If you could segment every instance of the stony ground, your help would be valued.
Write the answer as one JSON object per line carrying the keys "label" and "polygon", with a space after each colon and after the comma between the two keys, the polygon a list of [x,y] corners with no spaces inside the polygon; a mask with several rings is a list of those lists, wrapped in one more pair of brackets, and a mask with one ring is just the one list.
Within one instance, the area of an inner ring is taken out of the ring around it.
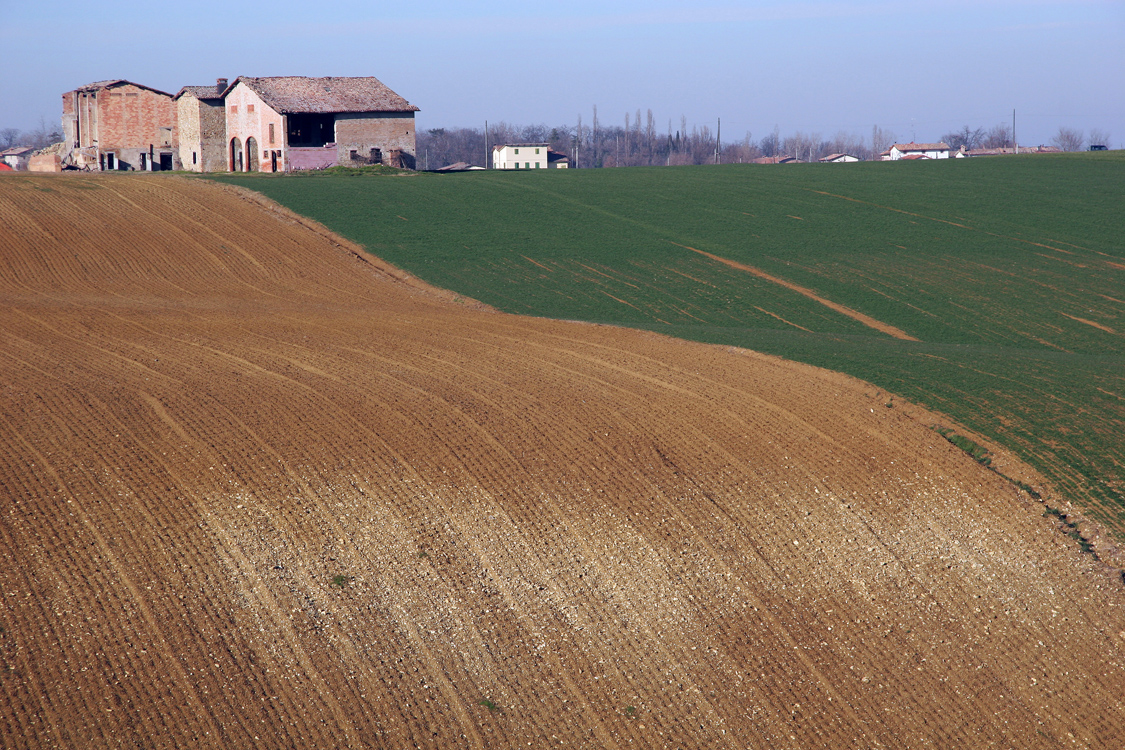
{"label": "stony ground", "polygon": [[1125,597],[1120,576],[1080,551],[1030,497],[966,457],[929,428],[939,420],[852,379],[740,350],[691,344],[627,330],[506,316],[428,288],[319,229],[228,188],[161,175],[0,177],[0,747],[423,748],[1028,748],[1125,747]]}

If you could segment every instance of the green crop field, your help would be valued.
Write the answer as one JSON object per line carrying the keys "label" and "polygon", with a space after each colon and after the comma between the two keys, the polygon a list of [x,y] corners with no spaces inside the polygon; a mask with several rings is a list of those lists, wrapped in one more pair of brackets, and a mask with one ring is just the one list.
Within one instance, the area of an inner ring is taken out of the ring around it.
{"label": "green crop field", "polygon": [[701,341],[742,346],[849,373],[947,415],[1014,451],[1049,477],[1061,493],[1125,536],[1125,154],[1109,153],[924,162],[702,167],[471,173],[393,177],[329,176],[307,179],[284,176],[220,178],[253,188],[332,229],[421,278],[510,312],[636,327]]}

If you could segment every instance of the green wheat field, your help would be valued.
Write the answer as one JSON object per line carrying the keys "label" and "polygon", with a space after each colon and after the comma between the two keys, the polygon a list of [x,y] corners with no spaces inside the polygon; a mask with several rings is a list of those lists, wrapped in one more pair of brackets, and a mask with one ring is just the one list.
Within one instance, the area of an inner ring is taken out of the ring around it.
{"label": "green wheat field", "polygon": [[1059,492],[1125,539],[1125,152],[922,162],[695,167],[365,176],[355,175],[226,177],[321,223],[424,280],[513,313],[635,327],[704,342],[745,347],[847,373],[946,415],[1013,451],[1048,477]]}

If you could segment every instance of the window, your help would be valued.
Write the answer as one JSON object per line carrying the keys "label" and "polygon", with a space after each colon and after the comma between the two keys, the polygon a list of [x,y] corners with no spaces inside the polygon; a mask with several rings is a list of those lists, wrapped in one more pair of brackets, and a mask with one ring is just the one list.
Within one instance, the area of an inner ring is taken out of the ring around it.
{"label": "window", "polygon": [[517,148],[515,148],[514,151],[515,154],[519,154],[519,149]]}
{"label": "window", "polygon": [[238,112],[238,105],[234,105],[232,104],[230,108],[231,114],[237,114]]}
{"label": "window", "polygon": [[535,149],[535,154],[538,155],[540,154],[540,149],[538,148]]}
{"label": "window", "polygon": [[254,109],[255,105],[251,104],[247,106],[247,113],[252,113],[256,110]]}
{"label": "window", "polygon": [[535,168],[540,168],[540,163],[538,162],[535,163]]}
{"label": "window", "polygon": [[530,163],[525,163],[525,169],[530,169]]}
{"label": "window", "polygon": [[193,151],[192,160],[193,165],[198,163],[197,162],[197,152]]}
{"label": "window", "polygon": [[275,144],[275,124],[271,122],[268,126],[268,130],[269,144]]}

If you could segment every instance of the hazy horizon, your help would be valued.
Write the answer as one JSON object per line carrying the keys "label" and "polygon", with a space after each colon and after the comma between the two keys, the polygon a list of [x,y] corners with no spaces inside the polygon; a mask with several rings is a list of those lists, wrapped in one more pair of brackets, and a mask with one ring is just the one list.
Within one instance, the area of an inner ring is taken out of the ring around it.
{"label": "hazy horizon", "polygon": [[151,5],[119,0],[89,6],[66,0],[49,6],[28,4],[9,8],[0,35],[7,75],[0,79],[0,126],[32,131],[42,119],[54,125],[61,115],[61,94],[95,80],[123,78],[175,94],[183,85],[206,85],[221,77],[292,75],[374,75],[419,108],[417,128],[483,127],[484,121],[573,126],[580,115],[587,126],[596,105],[601,123],[623,125],[625,116],[652,109],[658,129],[715,125],[721,117],[723,141],[759,140],[777,127],[783,136],[799,131],[828,138],[841,131],[869,138],[874,124],[905,140],[932,141],[953,130],[1010,124],[1015,109],[1018,141],[1026,145],[1048,143],[1060,127],[1108,132],[1115,146],[1125,142],[1125,99],[1120,92],[1125,63],[1125,3],[1107,0],[946,2],[939,13],[911,4],[880,2],[718,2],[687,9],[669,0],[598,2],[578,0],[549,12],[505,0],[484,4],[434,0],[384,8],[350,0],[332,5],[330,16],[287,1],[265,7],[203,0],[190,10],[156,16]]}

